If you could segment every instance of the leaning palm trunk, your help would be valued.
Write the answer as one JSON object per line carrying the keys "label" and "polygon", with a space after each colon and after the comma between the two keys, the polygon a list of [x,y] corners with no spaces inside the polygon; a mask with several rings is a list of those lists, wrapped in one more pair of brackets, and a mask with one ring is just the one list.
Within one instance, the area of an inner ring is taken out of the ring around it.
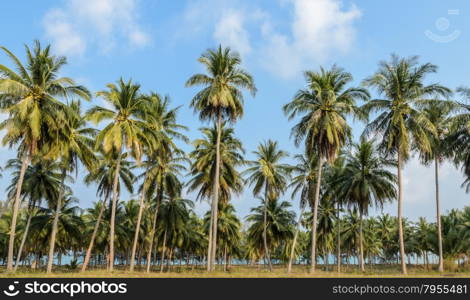
{"label": "leaning palm trunk", "polygon": [[323,163],[323,158],[320,157],[320,159],[318,165],[317,179],[315,191],[314,205],[313,208],[312,231],[311,235],[312,239],[311,256],[311,266],[310,271],[311,273],[315,272],[316,264],[316,237],[318,212],[318,208],[320,193],[321,178]]}
{"label": "leaning palm trunk", "polygon": [[16,262],[14,268],[15,273],[17,269],[21,260],[22,251],[28,234],[33,214],[32,210],[31,212],[30,210],[29,215],[27,221],[27,222],[20,246],[18,252],[16,259]]}
{"label": "leaning palm trunk", "polygon": [[62,173],[62,177],[61,190],[57,201],[57,205],[54,217],[51,236],[50,241],[49,248],[48,261],[46,274],[47,272],[48,274],[52,272],[53,261],[54,257],[54,250],[55,246],[56,236],[58,229],[58,223],[60,215],[61,210],[62,202],[64,196],[65,182],[64,184],[66,173],[65,169],[63,169]]}
{"label": "leaning palm trunk", "polygon": [[217,239],[218,207],[219,187],[220,165],[220,153],[221,133],[222,121],[220,112],[218,113],[217,128],[216,156],[216,162],[214,184],[214,191],[212,204],[211,209],[213,213],[212,228],[212,235],[211,252],[209,261],[210,267],[210,271],[215,271],[215,262],[217,246]]}
{"label": "leaning palm trunk", "polygon": [[360,241],[359,242],[360,250],[359,248],[360,260],[360,266],[361,272],[365,272],[364,256],[363,241],[363,214],[364,213],[360,212],[360,218],[359,231],[360,229],[359,237]]}
{"label": "leaning palm trunk", "polygon": [[104,212],[107,201],[106,197],[102,203],[94,228],[89,245],[87,249],[86,255],[83,263],[82,266],[81,272],[85,272],[90,260],[91,254],[99,227],[101,222],[102,216]]}
{"label": "leaning palm trunk", "polygon": [[153,220],[151,235],[149,243],[149,246],[147,254],[147,267],[146,272],[149,273],[150,271],[151,263],[151,259],[153,247],[153,243],[155,238],[156,227],[159,209],[161,201],[162,194],[161,190],[157,199],[157,203]]}
{"label": "leaning palm trunk", "polygon": [[287,273],[291,273],[292,267],[292,262],[294,257],[296,245],[297,240],[300,229],[301,222],[305,206],[302,206],[297,224],[292,245],[292,247],[290,253],[288,266],[287,271]]}
{"label": "leaning palm trunk", "polygon": [[138,241],[140,230],[140,226],[143,212],[144,208],[144,202],[146,190],[145,186],[146,184],[146,177],[144,180],[144,186],[142,190],[142,193],[139,205],[139,210],[137,220],[135,233],[134,238],[131,255],[130,260],[130,272],[134,271],[135,259],[136,252]]}
{"label": "leaning palm trunk", "polygon": [[444,271],[443,260],[442,236],[441,219],[440,215],[440,211],[439,180],[439,163],[437,157],[435,160],[435,178],[436,200],[436,215],[437,227],[438,239],[439,261],[438,269],[439,273]]}
{"label": "leaning palm trunk", "polygon": [[13,212],[9,239],[9,243],[7,263],[7,271],[13,271],[13,263],[14,247],[14,243],[16,231],[16,226],[19,209],[22,185],[23,185],[24,176],[30,160],[30,156],[26,156],[23,160],[20,172],[18,181],[16,187],[16,191],[15,198],[13,206]]}
{"label": "leaning palm trunk", "polygon": [[399,195],[398,196],[398,221],[399,237],[400,251],[400,255],[402,272],[405,276],[407,273],[407,271],[405,259],[404,238],[403,229],[402,210],[403,202],[403,189],[401,167],[402,169],[402,156],[399,149],[398,154],[398,164],[397,168],[398,180]]}
{"label": "leaning palm trunk", "polygon": [[120,152],[118,159],[116,168],[114,176],[113,187],[113,193],[112,204],[111,215],[110,234],[109,257],[109,271],[112,272],[114,268],[114,249],[115,227],[115,219],[117,202],[118,192],[119,174],[120,170],[121,156],[122,155]]}
{"label": "leaning palm trunk", "polygon": [[267,215],[268,197],[268,185],[266,184],[265,196],[264,205],[264,211],[263,230],[263,240],[265,253],[265,257],[268,263],[269,269],[269,271],[272,271],[272,266],[269,249],[267,242]]}

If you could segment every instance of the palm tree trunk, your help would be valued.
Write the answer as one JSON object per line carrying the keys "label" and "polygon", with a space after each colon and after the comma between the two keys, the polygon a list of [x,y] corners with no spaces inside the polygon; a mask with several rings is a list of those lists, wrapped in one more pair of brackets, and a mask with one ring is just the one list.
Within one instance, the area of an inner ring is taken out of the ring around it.
{"label": "palm tree trunk", "polygon": [[287,271],[288,274],[291,273],[292,269],[292,263],[295,252],[295,249],[299,231],[304,210],[304,205],[301,209],[298,221],[296,226],[296,230],[295,232],[291,250],[290,253],[288,266]]}
{"label": "palm tree trunk", "polygon": [[25,173],[30,161],[30,157],[28,154],[23,160],[18,180],[16,187],[16,191],[15,198],[13,206],[13,212],[9,239],[9,243],[7,263],[7,271],[11,272],[13,269],[14,244],[16,230],[16,226],[19,209],[21,199],[21,191]]}
{"label": "palm tree trunk", "polygon": [[265,257],[268,263],[269,269],[269,271],[272,271],[272,265],[271,261],[270,254],[267,242],[267,208],[269,199],[268,196],[268,185],[266,182],[265,191],[264,210],[263,230],[263,240],[265,253]]}
{"label": "palm tree trunk", "polygon": [[227,258],[227,246],[225,246],[224,249],[224,272],[228,271],[227,270],[228,259]]}
{"label": "palm tree trunk", "polygon": [[85,272],[89,262],[91,256],[91,252],[93,248],[96,237],[101,221],[106,205],[107,201],[107,198],[105,198],[101,205],[101,207],[94,228],[91,238],[85,257],[84,262],[83,261],[81,272]]}
{"label": "palm tree trunk", "polygon": [[65,183],[64,183],[66,175],[66,171],[64,168],[62,171],[62,177],[61,190],[58,198],[57,203],[56,209],[53,222],[52,230],[49,247],[48,260],[47,269],[46,273],[48,274],[52,272],[53,261],[54,257],[54,251],[57,231],[58,229],[58,223],[61,209],[62,205],[62,201],[64,196],[65,190]]}
{"label": "palm tree trunk", "polygon": [[338,228],[337,237],[337,272],[340,273],[341,271],[341,241],[340,237],[341,231],[340,210],[340,205],[338,200],[337,207],[337,224],[338,222],[337,230]]}
{"label": "palm tree trunk", "polygon": [[130,272],[134,272],[135,258],[137,246],[139,236],[140,228],[141,221],[144,208],[144,202],[146,190],[145,186],[146,184],[146,177],[144,180],[144,186],[142,190],[142,193],[139,205],[139,210],[137,220],[135,233],[133,243],[131,255],[130,266]]}
{"label": "palm tree trunk", "polygon": [[359,237],[360,241],[360,266],[361,272],[365,272],[364,256],[363,243],[363,214],[364,213],[360,212],[360,220],[359,229],[360,233]]}
{"label": "palm tree trunk", "polygon": [[211,262],[210,258],[212,254],[212,231],[213,217],[214,213],[212,209],[211,210],[210,222],[209,231],[208,247],[207,264],[207,271],[210,272],[211,270]]}
{"label": "palm tree trunk", "polygon": [[217,131],[216,154],[216,162],[215,173],[214,188],[214,192],[212,204],[213,217],[212,230],[212,240],[211,249],[210,266],[211,271],[215,271],[215,261],[217,246],[217,233],[218,211],[219,184],[220,168],[220,147],[221,139],[222,121],[222,117],[219,111],[217,122]]}
{"label": "palm tree trunk", "polygon": [[312,235],[311,257],[311,264],[310,271],[311,273],[315,272],[316,264],[316,232],[317,228],[318,208],[320,194],[321,178],[323,163],[323,159],[324,158],[320,157],[318,165],[316,188],[315,189],[315,194],[313,212],[312,226],[312,230],[311,237]]}
{"label": "palm tree trunk", "polygon": [[405,254],[404,242],[403,227],[402,213],[403,207],[402,209],[403,203],[403,194],[402,171],[402,156],[399,149],[398,154],[398,164],[397,168],[398,182],[399,193],[398,198],[398,218],[400,253],[401,264],[402,272],[405,276],[407,273],[407,271],[405,259],[406,259]]}
{"label": "palm tree trunk", "polygon": [[437,228],[438,238],[439,260],[438,269],[439,273],[444,271],[443,260],[442,236],[441,220],[440,211],[440,205],[439,184],[439,163],[437,157],[435,160],[435,180],[436,202],[436,214]]}
{"label": "palm tree trunk", "polygon": [[33,213],[30,210],[27,222],[20,246],[18,252],[16,259],[16,263],[15,264],[14,269],[15,273],[19,265],[21,258],[22,251],[28,234],[30,226]]}
{"label": "palm tree trunk", "polygon": [[150,272],[152,249],[153,251],[153,242],[155,238],[156,227],[158,215],[159,207],[160,207],[161,199],[162,192],[160,191],[159,195],[157,198],[157,203],[153,220],[152,227],[151,236],[149,244],[147,259],[147,267],[146,272],[148,273]]}
{"label": "palm tree trunk", "polygon": [[120,170],[121,158],[122,154],[120,151],[117,161],[116,169],[115,171],[113,183],[113,193],[111,213],[110,235],[109,264],[109,271],[113,273],[114,265],[114,249],[115,227],[115,219],[117,202],[118,194],[119,174]]}
{"label": "palm tree trunk", "polygon": [[165,229],[164,234],[162,250],[161,265],[160,273],[162,273],[164,268],[164,261],[165,257],[166,243],[167,233],[167,229]]}

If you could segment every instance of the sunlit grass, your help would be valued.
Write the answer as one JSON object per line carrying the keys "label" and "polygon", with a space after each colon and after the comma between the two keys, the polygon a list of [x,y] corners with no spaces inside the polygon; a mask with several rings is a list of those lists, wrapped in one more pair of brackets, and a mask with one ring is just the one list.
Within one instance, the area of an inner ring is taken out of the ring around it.
{"label": "sunlit grass", "polygon": [[[134,272],[130,272],[124,267],[118,267],[114,272],[110,273],[103,269],[93,269],[82,273],[77,270],[68,270],[62,267],[56,268],[54,273],[50,274],[46,274],[43,270],[33,270],[26,268],[19,269],[17,273],[12,274],[7,272],[3,269],[0,277],[6,277],[11,278],[15,277],[54,278],[105,278],[109,277],[122,278],[211,278],[215,277],[220,278],[292,278],[357,277],[370,278],[403,277],[400,272],[398,266],[382,265],[368,267],[365,273],[358,272],[357,267],[345,266],[342,270],[342,274],[332,270],[336,267],[330,266],[329,271],[325,271],[322,266],[313,274],[308,273],[308,267],[304,266],[294,266],[292,274],[287,274],[285,266],[275,266],[273,271],[269,272],[264,266],[233,266],[225,273],[220,265],[216,272],[207,273],[201,265],[198,269],[187,268],[183,266],[175,266],[168,270],[162,273],[155,269],[148,273],[143,270],[138,269]],[[434,270],[427,270],[420,266],[409,266],[409,277],[461,277],[470,278],[470,271],[460,272],[445,272],[441,274]]]}

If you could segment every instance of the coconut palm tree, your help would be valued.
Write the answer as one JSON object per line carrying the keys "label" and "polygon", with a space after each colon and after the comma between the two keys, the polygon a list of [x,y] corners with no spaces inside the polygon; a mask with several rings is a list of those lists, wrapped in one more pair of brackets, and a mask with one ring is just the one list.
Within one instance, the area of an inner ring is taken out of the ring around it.
{"label": "coconut palm tree", "polygon": [[90,99],[90,93],[85,87],[76,85],[72,79],[67,77],[59,77],[59,71],[67,62],[65,57],[57,57],[51,54],[50,45],[43,48],[37,40],[32,50],[26,45],[27,62],[25,66],[11,51],[4,47],[0,48],[10,59],[17,72],[0,63],[0,108],[9,115],[6,120],[0,123],[0,130],[6,129],[6,133],[3,138],[3,144],[11,146],[18,145],[18,156],[23,162],[19,175],[13,207],[13,213],[11,225],[7,267],[8,272],[13,270],[13,252],[17,217],[20,204],[21,192],[24,176],[28,165],[35,155],[50,141],[49,137],[51,133],[60,129],[66,120],[64,112],[66,108],[60,100],[73,96],[85,99]]}
{"label": "coconut palm tree", "polygon": [[359,254],[361,271],[365,272],[363,241],[363,216],[368,214],[369,207],[374,206],[382,209],[385,202],[390,201],[396,197],[396,190],[395,186],[397,182],[397,177],[386,168],[396,167],[396,161],[389,159],[383,157],[374,144],[374,140],[368,141],[362,138],[359,144],[354,144],[353,151],[347,154],[344,171],[337,178],[333,180],[334,189],[339,198],[343,199],[346,205],[356,207],[359,213]]}
{"label": "coconut palm tree", "polygon": [[[162,97],[156,93],[152,93],[146,97],[148,98],[148,103],[145,111],[142,111],[143,114],[142,119],[144,119],[152,132],[153,136],[156,140],[152,148],[146,147],[147,157],[158,156],[171,156],[173,151],[179,151],[175,145],[174,140],[181,140],[187,143],[187,137],[179,131],[188,129],[177,123],[176,119],[179,108],[169,109],[170,101],[170,97]],[[144,208],[144,200],[151,182],[148,177],[144,176],[144,181],[142,188],[136,225],[134,240],[131,253],[130,271],[133,271],[135,262],[134,258],[136,253],[141,221]],[[158,216],[158,204],[156,207],[155,218]],[[145,174],[150,174],[148,169],[153,165],[149,165]]]}
{"label": "coconut palm tree", "polygon": [[317,156],[309,156],[306,154],[293,156],[297,163],[297,164],[293,166],[291,171],[293,176],[292,181],[288,186],[293,188],[292,195],[291,197],[293,198],[300,193],[300,212],[295,232],[288,265],[287,273],[290,273],[292,269],[292,263],[294,256],[298,236],[300,229],[302,219],[304,216],[304,210],[307,204],[310,204],[313,210],[313,200],[314,188],[317,172],[317,168],[318,164],[317,160]]}
{"label": "coconut palm tree", "polygon": [[240,68],[241,61],[240,56],[236,53],[232,52],[230,48],[223,48],[220,45],[217,50],[207,50],[198,60],[206,69],[207,74],[197,74],[190,77],[186,83],[186,87],[201,86],[204,88],[196,94],[191,102],[191,106],[195,111],[199,113],[199,118],[204,121],[207,120],[215,122],[217,133],[215,169],[213,183],[213,199],[211,204],[212,218],[212,234],[208,249],[208,271],[214,270],[215,266],[216,240],[217,214],[219,191],[220,155],[222,124],[224,120],[234,122],[243,116],[243,98],[242,89],[248,90],[254,96],[256,92],[256,88],[252,76],[248,73]]}
{"label": "coconut palm tree", "polygon": [[[102,221],[101,216],[102,218],[107,201],[112,196],[114,192],[121,193],[121,185],[123,185],[126,190],[132,193],[133,191],[133,184],[135,181],[135,177],[132,171],[133,164],[127,160],[127,153],[121,154],[115,152],[107,153],[103,151],[97,157],[97,167],[95,168],[85,176],[84,181],[86,185],[97,184],[97,196],[104,199],[101,204],[101,208],[97,221],[96,219],[94,230],[89,243],[83,265],[81,271],[84,272],[87,268],[98,230],[99,227]],[[118,178],[116,187],[114,186],[116,174],[117,174]],[[120,160],[116,159],[120,157]]]}
{"label": "coconut palm tree", "polygon": [[451,91],[447,88],[438,84],[425,85],[424,81],[426,76],[437,72],[437,66],[430,63],[419,65],[417,57],[403,58],[393,55],[389,62],[384,61],[379,64],[379,70],[373,75],[364,81],[365,86],[375,87],[379,93],[386,98],[371,100],[362,107],[365,113],[379,113],[375,120],[368,124],[364,132],[365,135],[378,135],[382,136],[381,149],[391,155],[396,155],[397,159],[398,193],[398,217],[400,252],[402,273],[407,274],[403,233],[402,216],[403,197],[402,170],[404,164],[408,159],[413,146],[417,147],[422,152],[432,152],[431,142],[428,136],[437,134],[435,126],[418,107],[422,101],[434,96],[447,97]]}
{"label": "coconut palm tree", "polygon": [[[194,150],[188,155],[192,161],[190,171],[192,177],[188,183],[188,187],[189,191],[197,191],[196,199],[200,200],[211,199],[214,191],[213,174],[215,174],[217,166],[216,162],[217,152],[217,141],[219,137],[217,127],[215,126],[211,128],[201,128],[204,138],[198,139],[193,142]],[[219,154],[220,162],[218,165],[219,169],[219,173],[218,203],[228,203],[233,195],[240,194],[243,188],[243,179],[241,175],[237,170],[237,167],[244,165],[244,160],[243,156],[244,152],[241,141],[234,136],[234,129],[229,127],[222,123],[220,135],[220,143]],[[212,230],[209,230],[209,241],[212,241]]]}
{"label": "coconut palm tree", "polygon": [[346,120],[346,116],[364,117],[355,104],[356,99],[367,100],[370,96],[364,88],[346,88],[353,78],[351,74],[334,65],[330,70],[320,69],[320,72],[306,71],[305,75],[307,83],[307,89],[298,91],[293,100],[283,107],[290,121],[300,115],[301,119],[292,129],[292,135],[297,146],[305,140],[305,148],[309,156],[318,155],[317,178],[314,196],[314,215],[312,219],[312,249],[311,272],[315,271],[317,215],[317,209],[320,197],[321,175],[322,167],[325,161],[333,162],[343,145],[350,139],[351,129]]}
{"label": "coconut palm tree", "polygon": [[62,167],[62,185],[64,189],[57,199],[57,205],[49,245],[49,252],[46,272],[51,273],[53,264],[55,243],[56,235],[63,195],[65,195],[65,186],[64,181],[69,173],[77,170],[79,161],[89,170],[94,167],[96,160],[95,154],[93,150],[94,138],[96,135],[96,130],[87,126],[87,122],[82,114],[81,103],[78,101],[72,101],[68,106],[66,111],[67,121],[57,133],[57,137],[55,137],[51,143],[47,145],[50,149],[45,157],[56,157],[60,159]]}
{"label": "coconut palm tree", "polygon": [[107,125],[102,129],[96,137],[96,148],[102,148],[105,153],[117,152],[117,165],[114,174],[113,185],[111,219],[110,238],[110,266],[109,271],[113,271],[114,265],[115,213],[118,194],[117,188],[118,188],[120,162],[123,158],[123,152],[124,148],[128,150],[130,154],[139,162],[143,154],[144,146],[150,147],[155,140],[151,129],[142,117],[145,111],[149,100],[139,93],[140,85],[134,83],[130,80],[126,82],[121,78],[116,84],[107,84],[108,90],[98,92],[97,96],[103,98],[112,108],[96,106],[90,109],[87,113],[87,118],[97,125],[103,121],[108,121]]}
{"label": "coconut palm tree", "polygon": [[[38,162],[33,165],[28,166],[25,172],[21,194],[23,198],[28,199],[27,213],[28,217],[16,258],[15,269],[15,272],[20,262],[23,250],[28,234],[33,216],[36,209],[44,199],[49,202],[58,198],[62,187],[61,188],[62,175],[59,169],[59,164],[52,162],[44,161],[42,162]],[[6,169],[10,169],[13,170],[11,184],[7,187],[7,191],[9,198],[13,198],[16,192],[17,184],[16,184],[19,179],[22,163],[22,161],[18,159],[10,159],[6,165]]]}
{"label": "coconut palm tree", "polygon": [[[243,172],[248,176],[247,181],[253,188],[253,195],[256,196],[263,195],[265,227],[267,226],[268,203],[269,199],[275,199],[281,195],[285,190],[287,186],[291,168],[289,165],[282,163],[283,159],[287,158],[288,153],[279,149],[278,143],[271,140],[269,140],[259,145],[257,151],[252,152],[256,156],[256,160],[247,162],[249,167]],[[263,236],[264,252],[270,271],[272,271],[271,259],[266,236],[267,228],[263,232]]]}
{"label": "coconut palm tree", "polygon": [[[224,271],[227,271],[228,259],[228,255],[236,250],[241,240],[241,223],[236,214],[235,208],[229,203],[220,203],[219,206],[218,232],[217,234],[218,240],[218,244],[222,247],[223,251],[224,265]],[[208,233],[210,228],[210,211],[208,211],[204,217],[203,223],[204,231]]]}
{"label": "coconut palm tree", "polygon": [[[187,184],[189,191],[197,191],[196,199],[200,200],[211,199],[213,192],[213,175],[215,171],[215,160],[217,149],[217,130],[215,126],[211,128],[204,128],[200,129],[204,137],[193,142],[194,150],[188,155],[192,162],[190,172],[191,178]],[[241,141],[234,136],[234,129],[222,124],[220,142],[221,142],[219,172],[220,176],[219,181],[219,194],[220,202],[227,203],[231,198],[233,194],[238,194],[242,192],[243,184],[243,180],[240,174],[237,170],[237,167],[243,166],[245,162],[243,158],[244,150],[242,146]]]}
{"label": "coconut palm tree", "polygon": [[153,154],[148,160],[144,161],[144,165],[147,170],[145,174],[140,175],[140,177],[145,177],[146,182],[144,182],[141,188],[141,193],[144,193],[144,184],[149,185],[145,188],[147,196],[153,195],[153,203],[155,204],[155,208],[153,212],[152,224],[152,228],[150,232],[149,245],[147,252],[147,272],[149,272],[153,248],[153,243],[155,238],[157,227],[157,222],[159,214],[159,209],[165,197],[165,196],[172,199],[177,198],[181,193],[183,185],[179,178],[186,169],[185,164],[187,160],[179,149],[175,149],[174,153],[158,152]]}
{"label": "coconut palm tree", "polygon": [[189,220],[190,216],[190,212],[193,207],[193,202],[189,200],[177,197],[172,199],[164,199],[161,205],[159,218],[161,227],[160,230],[163,234],[163,244],[161,258],[161,267],[160,272],[163,272],[166,251],[168,246],[173,247],[179,244],[182,245],[182,236],[184,236],[186,227],[185,225]]}
{"label": "coconut palm tree", "polygon": [[444,272],[444,266],[442,248],[442,232],[440,216],[439,174],[439,165],[447,158],[451,155],[447,141],[452,128],[452,123],[456,121],[456,118],[453,118],[453,114],[458,108],[458,104],[452,101],[430,100],[424,102],[422,106],[422,110],[427,119],[434,125],[436,131],[436,135],[432,135],[428,138],[430,139],[431,151],[426,151],[420,152],[420,158],[423,163],[426,164],[434,163],[435,175],[436,222],[437,226],[437,237],[439,261],[438,268],[439,272]]}
{"label": "coconut palm tree", "polygon": [[[267,201],[264,199],[260,199],[263,203],[259,206],[251,209],[251,214],[245,218],[249,222],[250,226],[247,233],[247,238],[253,246],[261,252],[275,248],[279,248],[283,242],[293,240],[295,221],[295,213],[289,210],[288,210],[292,205],[286,201],[280,201],[276,198],[272,198]],[[267,260],[269,256],[265,255],[264,256]]]}

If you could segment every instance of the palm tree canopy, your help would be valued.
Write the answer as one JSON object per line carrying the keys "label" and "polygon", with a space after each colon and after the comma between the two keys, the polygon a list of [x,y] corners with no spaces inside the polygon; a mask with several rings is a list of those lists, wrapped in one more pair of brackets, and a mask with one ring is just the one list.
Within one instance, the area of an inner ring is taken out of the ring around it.
{"label": "palm tree canopy", "polygon": [[291,120],[298,116],[302,118],[292,129],[291,137],[292,135],[297,146],[305,139],[306,149],[311,153],[316,153],[322,157],[332,161],[337,155],[342,146],[350,139],[351,133],[351,129],[347,122],[346,117],[349,115],[360,119],[364,119],[364,115],[356,108],[356,99],[365,100],[369,99],[369,93],[364,88],[347,88],[347,86],[353,79],[352,75],[346,72],[341,68],[334,66],[329,70],[321,68],[319,72],[309,71],[305,72],[305,76],[307,83],[307,89],[299,90],[292,101],[283,107],[284,112]]}
{"label": "palm tree canopy", "polygon": [[276,197],[283,193],[287,186],[287,185],[291,170],[291,166],[282,163],[282,160],[288,157],[288,153],[279,149],[278,143],[275,141],[269,140],[258,145],[258,150],[252,153],[256,156],[256,160],[247,162],[249,168],[242,172],[247,175],[247,182],[253,186],[253,194],[256,196],[260,194],[264,190],[268,197]]}
{"label": "palm tree canopy", "polygon": [[418,57],[403,58],[393,55],[389,62],[384,61],[380,62],[378,71],[364,81],[365,86],[375,87],[379,93],[386,99],[374,99],[361,107],[367,113],[379,113],[376,119],[368,124],[364,132],[365,135],[378,135],[382,137],[381,149],[393,155],[399,151],[404,160],[408,159],[410,150],[414,147],[423,152],[431,152],[431,142],[428,136],[437,134],[435,126],[419,108],[424,100],[434,99],[435,96],[448,97],[452,91],[437,83],[426,85],[424,81],[427,75],[437,72],[437,66],[429,63],[418,65]]}
{"label": "palm tree canopy", "polygon": [[[188,156],[193,160],[190,173],[192,177],[188,184],[189,190],[192,191],[198,190],[197,199],[208,199],[212,196],[213,190],[213,181],[216,165],[216,152],[217,130],[215,126],[210,128],[201,128],[204,138],[195,140],[193,143],[195,149]],[[222,123],[221,134],[220,157],[221,159],[220,168],[219,191],[220,201],[225,202],[229,201],[232,195],[241,193],[243,186],[243,180],[236,168],[245,164],[243,156],[244,152],[241,141],[234,136],[234,129]]]}
{"label": "palm tree canopy", "polygon": [[240,56],[229,48],[223,48],[220,45],[217,50],[207,50],[198,60],[206,69],[207,74],[197,74],[188,79],[186,83],[186,87],[199,86],[203,86],[203,89],[196,94],[192,100],[190,105],[198,112],[201,120],[216,120],[219,115],[223,118],[233,122],[243,116],[243,95],[240,89],[245,89],[252,93],[253,97],[256,93],[256,88],[252,76],[248,73],[240,68],[241,60]]}
{"label": "palm tree canopy", "polygon": [[153,132],[146,121],[143,119],[148,103],[148,98],[143,97],[140,93],[140,85],[134,83],[130,80],[126,82],[122,78],[115,84],[107,84],[108,90],[97,92],[97,96],[103,98],[111,108],[96,106],[87,111],[87,119],[97,124],[108,119],[108,124],[102,129],[96,137],[96,149],[102,145],[104,151],[108,153],[114,151],[121,153],[124,146],[139,161],[143,153],[143,147],[155,142],[153,138]]}
{"label": "palm tree canopy", "polygon": [[360,143],[353,146],[353,151],[347,154],[344,169],[338,177],[332,179],[333,189],[339,198],[349,206],[357,207],[360,213],[367,215],[370,206],[382,207],[385,202],[395,199],[397,194],[396,189],[397,177],[387,168],[396,167],[397,161],[382,157],[373,141],[367,141],[362,138]]}
{"label": "palm tree canopy", "polygon": [[19,59],[5,47],[0,48],[10,59],[17,71],[0,64],[0,108],[10,116],[0,124],[0,130],[6,129],[6,133],[3,139],[3,144],[13,145],[20,144],[20,153],[28,153],[33,155],[46,144],[51,132],[59,130],[66,121],[66,106],[60,101],[73,96],[88,100],[92,97],[90,93],[85,87],[76,84],[70,77],[59,77],[58,73],[67,62],[65,57],[57,57],[51,54],[50,45],[42,48],[40,42],[36,41],[33,48],[25,45],[27,60],[24,66]]}

